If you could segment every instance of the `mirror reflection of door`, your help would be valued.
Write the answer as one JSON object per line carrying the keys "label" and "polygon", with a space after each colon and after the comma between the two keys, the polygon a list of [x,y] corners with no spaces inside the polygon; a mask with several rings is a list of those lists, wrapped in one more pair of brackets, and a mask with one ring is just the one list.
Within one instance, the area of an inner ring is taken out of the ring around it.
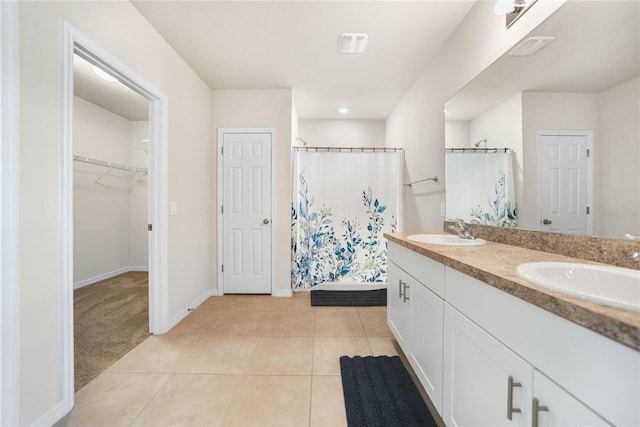
{"label": "mirror reflection of door", "polygon": [[148,231],[149,104],[146,99],[82,58],[74,55],[74,115],[73,120],[74,184],[73,188],[74,220],[74,375],[76,391],[120,358],[149,335],[148,280]]}
{"label": "mirror reflection of door", "polygon": [[591,221],[590,202],[592,198],[590,180],[592,175],[590,164],[592,152],[591,148],[592,132],[567,132],[539,131],[537,140],[538,154],[538,230],[578,235],[587,235],[591,233]]}

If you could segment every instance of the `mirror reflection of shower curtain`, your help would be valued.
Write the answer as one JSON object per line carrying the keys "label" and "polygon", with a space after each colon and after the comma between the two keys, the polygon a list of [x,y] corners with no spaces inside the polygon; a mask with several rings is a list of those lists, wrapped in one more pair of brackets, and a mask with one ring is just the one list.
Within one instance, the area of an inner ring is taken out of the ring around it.
{"label": "mirror reflection of shower curtain", "polygon": [[469,223],[509,227],[517,227],[515,188],[513,169],[512,151],[503,152],[446,152],[445,156],[446,176],[446,215],[449,220],[460,218]]}
{"label": "mirror reflection of shower curtain", "polygon": [[401,232],[403,213],[402,188],[404,159],[402,150],[388,149],[384,151],[307,150],[295,149],[293,163],[292,232],[292,289],[309,288],[321,283],[330,282],[362,283],[367,282],[386,282],[387,247],[383,232]]}

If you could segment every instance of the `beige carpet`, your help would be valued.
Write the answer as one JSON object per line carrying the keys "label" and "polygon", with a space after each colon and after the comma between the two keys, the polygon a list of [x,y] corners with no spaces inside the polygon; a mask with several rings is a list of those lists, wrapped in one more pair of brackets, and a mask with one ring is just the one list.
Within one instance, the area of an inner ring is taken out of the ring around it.
{"label": "beige carpet", "polygon": [[129,272],[74,291],[74,330],[75,368],[75,390],[78,390],[149,336],[148,303],[148,272]]}

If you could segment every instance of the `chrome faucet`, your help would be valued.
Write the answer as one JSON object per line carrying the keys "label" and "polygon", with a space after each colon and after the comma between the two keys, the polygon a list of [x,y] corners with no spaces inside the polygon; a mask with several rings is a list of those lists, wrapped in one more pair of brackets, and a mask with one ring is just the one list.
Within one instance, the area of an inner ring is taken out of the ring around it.
{"label": "chrome faucet", "polygon": [[[629,234],[625,234],[625,238],[632,241],[639,242],[640,242],[640,236],[636,235]],[[640,251],[637,251],[632,254],[632,259],[637,262],[640,262]]]}
{"label": "chrome faucet", "polygon": [[447,229],[454,231],[458,234],[459,238],[463,239],[474,240],[475,238],[466,227],[465,222],[461,219],[459,218],[454,221],[455,225],[450,225]]}

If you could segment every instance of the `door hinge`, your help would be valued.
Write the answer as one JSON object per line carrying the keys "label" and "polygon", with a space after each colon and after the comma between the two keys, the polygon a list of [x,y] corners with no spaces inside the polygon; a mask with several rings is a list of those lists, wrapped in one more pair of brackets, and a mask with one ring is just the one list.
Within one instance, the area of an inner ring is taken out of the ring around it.
{"label": "door hinge", "polygon": [[224,153],[224,147],[221,147],[221,155],[225,154]]}
{"label": "door hinge", "polygon": [[586,153],[587,157],[590,157],[590,149],[587,149],[587,155]]}
{"label": "door hinge", "polygon": [[221,212],[223,215],[224,211],[224,208],[222,204],[221,208]]}
{"label": "door hinge", "polygon": [[152,231],[153,229],[153,228],[152,224],[148,224],[148,231]]}
{"label": "door hinge", "polygon": [[586,209],[586,214],[589,215],[590,213],[590,207],[587,206]]}
{"label": "door hinge", "polygon": [[221,268],[221,272],[224,272],[224,266],[222,263]]}

